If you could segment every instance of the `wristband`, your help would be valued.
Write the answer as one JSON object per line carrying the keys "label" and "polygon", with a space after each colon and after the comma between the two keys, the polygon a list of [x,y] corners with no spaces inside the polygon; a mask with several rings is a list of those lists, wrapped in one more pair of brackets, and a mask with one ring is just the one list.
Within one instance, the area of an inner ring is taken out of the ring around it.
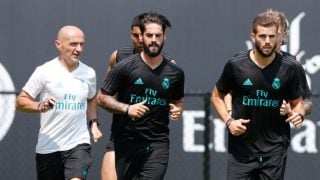
{"label": "wristband", "polygon": [[96,122],[98,127],[99,125],[99,123],[97,119],[93,119],[89,120],[89,123],[88,124],[91,129],[93,123]]}
{"label": "wristband", "polygon": [[303,122],[304,120],[304,116],[300,113],[298,114],[302,120]]}
{"label": "wristband", "polygon": [[130,105],[128,105],[125,112],[125,115],[128,115],[129,113],[129,111]]}
{"label": "wristband", "polygon": [[227,123],[225,123],[228,128],[229,128],[229,127],[231,123],[231,122],[235,119],[231,117],[225,122]]}

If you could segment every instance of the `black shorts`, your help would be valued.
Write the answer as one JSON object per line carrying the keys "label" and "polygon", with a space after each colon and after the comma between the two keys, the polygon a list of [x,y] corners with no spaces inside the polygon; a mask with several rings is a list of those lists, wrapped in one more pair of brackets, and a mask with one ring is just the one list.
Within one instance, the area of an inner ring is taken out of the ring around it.
{"label": "black shorts", "polygon": [[66,151],[62,151],[46,154],[36,154],[36,164],[37,174],[38,180],[61,180],[70,179],[74,177],[81,177],[82,179],[86,179],[88,172],[88,170],[92,162],[91,153],[90,155],[91,147],[89,144],[81,144],[70,150]]}
{"label": "black shorts", "polygon": [[115,148],[116,164],[116,168],[118,180],[140,179],[157,180],[163,180],[167,168],[169,156],[169,146],[167,143],[163,144],[159,144],[155,145],[156,144],[142,143],[126,143],[125,145],[117,146]]}
{"label": "black shorts", "polygon": [[239,157],[235,158],[232,154],[229,154],[228,163],[227,176],[227,180],[255,180],[259,179],[278,180],[284,180],[284,174],[286,165],[287,153],[286,149],[282,154],[264,157],[240,158]]}

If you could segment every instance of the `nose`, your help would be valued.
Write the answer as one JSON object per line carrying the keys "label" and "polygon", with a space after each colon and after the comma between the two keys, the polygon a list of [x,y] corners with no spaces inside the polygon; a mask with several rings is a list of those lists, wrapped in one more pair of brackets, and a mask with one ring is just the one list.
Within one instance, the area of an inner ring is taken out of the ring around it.
{"label": "nose", "polygon": [[270,37],[266,37],[265,41],[266,43],[270,43]]}
{"label": "nose", "polygon": [[81,52],[83,49],[83,45],[82,44],[79,44],[76,46],[76,50]]}
{"label": "nose", "polygon": [[153,35],[152,37],[152,41],[156,41],[156,35]]}

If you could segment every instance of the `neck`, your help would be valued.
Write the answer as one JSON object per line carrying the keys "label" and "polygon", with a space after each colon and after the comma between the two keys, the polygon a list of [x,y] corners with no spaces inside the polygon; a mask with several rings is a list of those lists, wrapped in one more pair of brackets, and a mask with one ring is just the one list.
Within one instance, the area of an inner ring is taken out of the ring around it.
{"label": "neck", "polygon": [[256,65],[260,67],[260,68],[264,68],[273,62],[274,59],[276,55],[275,52],[270,56],[269,57],[265,57],[260,54],[256,49],[253,49],[250,53],[250,57]]}
{"label": "neck", "polygon": [[59,61],[61,64],[63,66],[70,72],[77,68],[79,66],[79,62],[69,62],[66,60],[60,57],[59,58],[58,57]]}
{"label": "neck", "polygon": [[154,69],[160,65],[162,63],[163,59],[161,52],[160,55],[159,55],[155,57],[151,57],[147,55],[147,54],[142,51],[140,55],[141,55],[142,60],[152,69]]}

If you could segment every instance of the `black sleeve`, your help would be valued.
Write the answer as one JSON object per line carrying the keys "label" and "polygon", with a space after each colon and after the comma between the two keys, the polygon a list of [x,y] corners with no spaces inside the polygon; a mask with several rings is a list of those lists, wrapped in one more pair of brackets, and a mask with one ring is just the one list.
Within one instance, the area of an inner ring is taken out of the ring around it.
{"label": "black sleeve", "polygon": [[302,97],[305,98],[310,98],[311,94],[311,90],[310,89],[306,78],[306,74],[302,66],[300,64],[297,69],[298,71],[298,75],[299,73],[302,88],[303,94],[302,92]]}
{"label": "black sleeve", "polygon": [[121,82],[123,82],[124,74],[125,66],[124,68],[123,63],[117,63],[114,69],[109,73],[105,79],[102,88],[101,86],[101,90],[105,92],[107,94],[112,96],[116,94],[118,92],[120,85]]}
{"label": "black sleeve", "polygon": [[[289,93],[287,94],[288,96],[287,98],[290,100],[292,100],[303,96],[304,92],[303,94],[302,82],[301,84],[302,80],[301,78],[304,77],[301,74],[301,70],[299,66],[302,66],[298,64],[294,64],[294,65],[291,70],[290,76],[290,80],[288,84],[289,85],[288,90]],[[304,76],[305,78],[305,75]]]}
{"label": "black sleeve", "polygon": [[227,94],[228,93],[230,92],[232,88],[232,84],[231,84],[233,77],[232,73],[233,69],[232,64],[229,60],[224,67],[223,71],[221,75],[216,84],[217,89],[222,92]]}
{"label": "black sleeve", "polygon": [[185,79],[184,72],[181,70],[179,74],[176,76],[178,76],[177,78],[177,82],[175,86],[175,89],[173,91],[172,100],[179,100],[184,97],[184,85]]}

